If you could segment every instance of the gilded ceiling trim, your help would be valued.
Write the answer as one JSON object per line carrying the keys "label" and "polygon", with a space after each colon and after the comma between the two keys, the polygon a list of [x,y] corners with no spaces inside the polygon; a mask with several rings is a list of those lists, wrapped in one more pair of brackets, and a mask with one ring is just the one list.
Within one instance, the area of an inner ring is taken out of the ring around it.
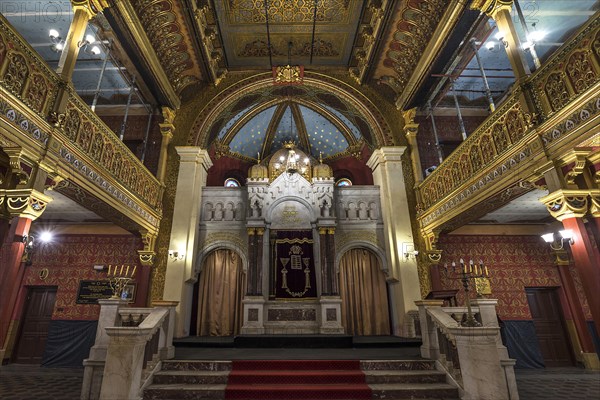
{"label": "gilded ceiling trim", "polygon": [[[315,87],[332,94],[344,100],[352,105],[366,122],[370,128],[376,147],[388,145],[393,145],[392,131],[384,116],[374,104],[363,94],[344,82],[325,75],[310,72],[305,75],[304,86]],[[220,112],[230,104],[240,99],[240,93],[251,93],[272,85],[272,74],[269,72],[256,75],[233,84],[226,88],[213,98],[197,115],[191,129],[188,141],[188,145],[206,147],[209,133],[213,123],[218,119]]]}
{"label": "gilded ceiling trim", "polygon": [[457,0],[448,1],[444,0],[407,0],[401,12],[402,17],[396,26],[386,52],[383,67],[391,72],[379,78],[379,83],[388,85],[397,95],[395,104],[398,109],[403,109],[429,71],[431,65],[444,44],[444,40],[458,20],[466,6],[466,2]]}
{"label": "gilded ceiling trim", "polygon": [[281,103],[281,99],[272,99],[272,100],[259,104],[258,104],[241,117],[232,126],[225,134],[221,140],[222,143],[228,145],[243,127],[253,118],[262,112],[276,105]]}
{"label": "gilded ceiling trim", "polygon": [[302,114],[298,105],[299,104],[294,102],[289,105],[291,112],[293,120],[294,120],[300,141],[299,147],[302,149],[306,149],[310,156],[312,152],[310,142]]}
{"label": "gilded ceiling trim", "polygon": [[160,62],[168,76],[170,82],[179,95],[186,86],[198,83],[201,76],[200,70],[191,40],[191,36],[184,20],[180,2],[171,0],[136,0],[131,3],[157,55]]}

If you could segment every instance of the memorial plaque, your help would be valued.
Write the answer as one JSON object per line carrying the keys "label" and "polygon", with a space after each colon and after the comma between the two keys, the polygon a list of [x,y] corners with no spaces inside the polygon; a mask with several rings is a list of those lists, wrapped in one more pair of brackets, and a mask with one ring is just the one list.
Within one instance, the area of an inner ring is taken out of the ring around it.
{"label": "memorial plaque", "polygon": [[76,303],[79,304],[97,304],[97,300],[110,298],[113,294],[113,293],[108,280],[101,281],[91,280],[81,280],[77,296]]}

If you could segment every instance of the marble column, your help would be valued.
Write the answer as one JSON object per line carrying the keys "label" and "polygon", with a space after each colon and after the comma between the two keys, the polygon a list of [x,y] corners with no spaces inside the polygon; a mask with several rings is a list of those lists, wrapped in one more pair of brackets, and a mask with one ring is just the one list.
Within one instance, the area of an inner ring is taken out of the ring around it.
{"label": "marble column", "polygon": [[194,282],[197,278],[194,272],[195,255],[194,251],[197,247],[197,233],[200,215],[200,207],[202,196],[202,190],[206,183],[208,169],[213,165],[207,151],[198,147],[187,147],[175,147],[180,157],[179,171],[177,184],[169,250],[178,253],[178,257],[168,257],[163,296],[163,300],[179,302],[176,311],[175,337],[181,337],[188,336],[191,312],[191,302]]}
{"label": "marble column", "polygon": [[402,156],[406,147],[383,147],[374,151],[367,163],[373,172],[374,184],[380,187],[381,208],[384,225],[384,234],[388,271],[392,301],[391,308],[397,311],[393,318],[393,330],[395,334],[403,334],[405,316],[408,311],[416,309],[413,302],[421,298],[416,259],[404,258],[404,252],[410,248],[414,248],[413,234],[411,228],[411,210],[409,210],[402,163]]}

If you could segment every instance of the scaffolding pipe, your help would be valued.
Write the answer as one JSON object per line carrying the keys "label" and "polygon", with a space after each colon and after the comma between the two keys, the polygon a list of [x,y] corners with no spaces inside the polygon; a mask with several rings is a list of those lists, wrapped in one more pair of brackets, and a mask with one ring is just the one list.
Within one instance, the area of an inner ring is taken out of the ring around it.
{"label": "scaffolding pipe", "polygon": [[475,55],[477,63],[478,64],[485,90],[491,112],[495,112],[495,106],[488,81],[486,76],[485,71],[478,52],[479,49],[476,43],[476,39],[471,37],[470,43]]}
{"label": "scaffolding pipe", "polygon": [[433,109],[431,105],[431,101],[428,101],[427,108],[428,106],[429,115],[431,119],[433,133],[434,135],[436,149],[438,154],[439,163],[440,165],[443,161],[443,154],[440,143],[434,116],[433,111]]}
{"label": "scaffolding pipe", "polygon": [[153,115],[154,114],[150,113],[148,115],[148,121],[144,139],[143,146],[142,154],[140,159],[143,164],[145,160],[145,157],[148,145],[148,139],[152,121]]}
{"label": "scaffolding pipe", "polygon": [[100,72],[96,89],[92,103],[91,108],[91,110],[95,112],[95,110],[100,93],[101,83],[102,82],[104,73],[106,69],[108,60],[110,56],[110,48],[106,47],[105,48],[105,56],[102,67]]}
{"label": "scaffolding pipe", "polygon": [[120,133],[120,140],[123,141],[128,117],[129,110],[131,102],[132,95],[135,90],[135,75],[134,75],[131,83],[130,90],[125,110],[125,113]]}
{"label": "scaffolding pipe", "polygon": [[450,78],[452,94],[453,96],[457,112],[457,115],[462,136],[463,140],[463,141],[467,139],[467,135],[464,124],[458,100],[456,93],[454,83],[455,85],[455,80],[454,78]]}

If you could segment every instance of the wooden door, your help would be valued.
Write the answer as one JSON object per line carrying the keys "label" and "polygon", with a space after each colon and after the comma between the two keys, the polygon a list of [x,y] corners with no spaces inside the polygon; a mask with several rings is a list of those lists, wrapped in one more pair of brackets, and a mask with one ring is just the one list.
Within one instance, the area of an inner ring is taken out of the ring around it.
{"label": "wooden door", "polygon": [[571,345],[567,335],[566,327],[558,295],[558,288],[526,288],[527,297],[541,351],[546,367],[570,366],[574,365],[574,359],[572,354]]}
{"label": "wooden door", "polygon": [[56,298],[57,287],[29,287],[21,327],[21,331],[14,360],[16,363],[37,364],[41,364],[42,358],[44,352],[52,314]]}

